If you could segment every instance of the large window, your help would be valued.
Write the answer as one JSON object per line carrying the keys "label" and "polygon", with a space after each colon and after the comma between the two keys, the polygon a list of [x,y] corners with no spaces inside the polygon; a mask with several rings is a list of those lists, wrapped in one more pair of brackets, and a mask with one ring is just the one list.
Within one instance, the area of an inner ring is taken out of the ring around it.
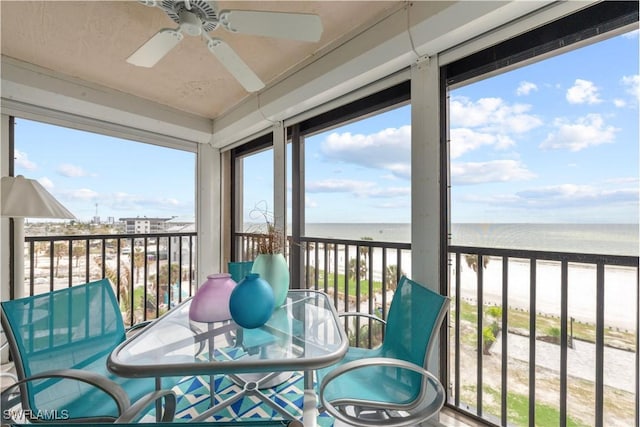
{"label": "large window", "polygon": [[35,179],[75,215],[76,220],[27,219],[25,227],[28,242],[23,249],[25,270],[24,294],[36,294],[106,277],[114,284],[126,323],[131,324],[141,320],[156,317],[192,293],[195,267],[195,152],[180,150],[16,118],[14,128],[14,174]]}
{"label": "large window", "polygon": [[15,174],[36,179],[67,207],[77,218],[79,224],[107,225],[116,223],[122,218],[144,217],[170,219],[177,216],[193,222],[195,214],[195,153],[126,140],[28,120],[16,119],[15,128]]}
{"label": "large window", "polygon": [[410,235],[409,227],[411,210],[410,189],[410,145],[411,141],[410,106],[406,105],[318,133],[305,139],[305,234],[310,236],[402,242],[408,242]]}
{"label": "large window", "polygon": [[465,83],[463,78],[449,89],[450,252],[449,291],[456,303],[452,306],[450,353],[451,403],[498,424],[521,425],[573,425],[633,425],[637,395],[637,352],[638,280],[632,257],[638,257],[639,180],[638,113],[640,91],[638,30],[634,30],[501,73],[479,75]]}

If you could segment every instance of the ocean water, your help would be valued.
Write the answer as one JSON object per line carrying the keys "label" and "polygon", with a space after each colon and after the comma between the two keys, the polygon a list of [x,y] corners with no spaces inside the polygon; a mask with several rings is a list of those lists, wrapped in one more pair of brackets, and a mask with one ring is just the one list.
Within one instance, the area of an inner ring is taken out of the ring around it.
{"label": "ocean water", "polygon": [[[533,250],[639,256],[639,239],[640,229],[638,224],[527,224],[523,223],[497,224],[464,223],[451,225],[451,245]],[[365,238],[370,238],[376,241],[389,242],[410,242],[411,231],[410,224],[402,223],[306,223],[306,236],[359,240]]]}

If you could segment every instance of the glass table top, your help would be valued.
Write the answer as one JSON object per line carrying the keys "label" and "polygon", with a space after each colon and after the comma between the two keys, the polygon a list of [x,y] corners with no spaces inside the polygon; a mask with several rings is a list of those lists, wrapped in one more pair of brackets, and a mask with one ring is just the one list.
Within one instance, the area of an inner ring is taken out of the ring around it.
{"label": "glass table top", "polygon": [[190,298],[170,311],[116,348],[108,358],[107,367],[115,374],[126,377],[141,377],[223,373],[240,373],[303,370],[310,370],[333,364],[343,357],[348,347],[348,340],[338,318],[334,307],[327,295],[319,291],[307,290],[290,290],[283,306],[276,309],[265,325],[254,329],[245,329],[235,324],[233,320],[209,323],[196,322],[189,319]]}

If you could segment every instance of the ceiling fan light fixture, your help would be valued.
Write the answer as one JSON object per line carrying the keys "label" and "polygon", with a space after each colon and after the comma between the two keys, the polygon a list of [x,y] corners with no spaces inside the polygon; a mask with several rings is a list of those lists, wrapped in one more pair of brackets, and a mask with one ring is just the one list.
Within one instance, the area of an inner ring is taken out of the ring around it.
{"label": "ceiling fan light fixture", "polygon": [[180,20],[180,27],[181,31],[188,35],[193,36],[198,36],[202,34],[202,24],[200,19],[193,13],[186,10],[182,10],[179,14]]}

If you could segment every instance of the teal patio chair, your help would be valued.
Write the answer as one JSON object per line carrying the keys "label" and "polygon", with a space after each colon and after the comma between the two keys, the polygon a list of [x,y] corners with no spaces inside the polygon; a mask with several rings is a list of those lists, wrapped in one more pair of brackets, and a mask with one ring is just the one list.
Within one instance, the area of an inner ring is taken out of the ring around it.
{"label": "teal patio chair", "polygon": [[236,262],[228,262],[228,270],[230,275],[231,273],[231,278],[237,283],[244,279],[245,276],[251,273],[251,270],[253,265],[253,261],[238,261]]}
{"label": "teal patio chair", "polygon": [[403,276],[394,294],[386,322],[374,316],[358,313],[344,313],[344,315],[361,315],[374,318],[386,324],[383,342],[379,348],[371,349],[350,347],[345,357],[340,363],[317,371],[317,382],[319,386],[320,408],[339,420],[354,426],[414,426],[436,414],[444,404],[444,388],[436,377],[426,370],[434,342],[433,338],[441,326],[449,307],[450,300]]}
{"label": "teal patio chair", "polygon": [[75,422],[106,422],[135,420],[139,412],[156,402],[165,408],[161,420],[173,420],[176,398],[172,391],[156,390],[156,379],[126,379],[115,376],[107,370],[106,359],[112,350],[125,339],[126,332],[121,312],[110,281],[105,279],[30,297],[1,302],[1,321],[15,366],[18,382],[2,392],[2,409],[9,409],[20,401],[21,409],[14,411],[3,411],[3,422],[15,411],[33,417],[33,421],[56,419],[65,424]]}

